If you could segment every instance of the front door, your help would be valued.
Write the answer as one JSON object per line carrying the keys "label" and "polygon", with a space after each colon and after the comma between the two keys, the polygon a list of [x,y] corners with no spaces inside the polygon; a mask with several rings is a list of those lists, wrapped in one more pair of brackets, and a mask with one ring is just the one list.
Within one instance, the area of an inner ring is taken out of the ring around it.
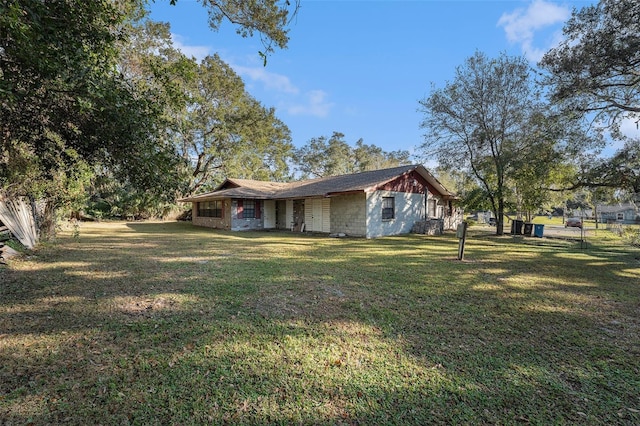
{"label": "front door", "polygon": [[264,229],[272,229],[276,227],[276,215],[275,200],[264,200]]}
{"label": "front door", "polygon": [[305,199],[305,230],[312,232],[323,232],[330,233],[330,198],[318,198],[316,199]]}
{"label": "front door", "polygon": [[312,199],[312,227],[311,231],[317,232],[321,232],[322,230],[323,209],[322,208],[322,199]]}

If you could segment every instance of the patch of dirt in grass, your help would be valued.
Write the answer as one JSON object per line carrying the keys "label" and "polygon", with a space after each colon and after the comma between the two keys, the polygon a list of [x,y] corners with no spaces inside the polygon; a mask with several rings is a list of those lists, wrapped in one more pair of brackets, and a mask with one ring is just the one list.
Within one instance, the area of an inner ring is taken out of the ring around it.
{"label": "patch of dirt in grass", "polygon": [[349,291],[337,285],[330,285],[321,281],[305,281],[293,286],[279,289],[271,288],[264,289],[257,294],[255,300],[248,303],[257,313],[266,318],[289,318],[305,316],[307,317],[328,319],[340,317],[344,312],[344,303],[349,301]]}
{"label": "patch of dirt in grass", "polygon": [[138,299],[124,300],[120,306],[123,311],[132,315],[141,315],[153,310],[171,309],[176,303],[176,301],[166,298],[161,297],[153,299],[146,299],[142,300]]}

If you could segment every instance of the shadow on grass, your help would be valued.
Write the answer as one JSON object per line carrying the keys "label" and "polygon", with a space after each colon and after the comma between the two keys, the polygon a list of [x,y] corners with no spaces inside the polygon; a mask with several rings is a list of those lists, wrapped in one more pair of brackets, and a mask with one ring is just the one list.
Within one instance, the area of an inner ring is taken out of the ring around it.
{"label": "shadow on grass", "polygon": [[456,261],[457,241],[452,234],[437,238],[414,235],[373,240],[328,238],[287,233],[228,232],[197,228],[185,223],[144,223],[140,224],[94,224],[83,227],[79,239],[65,238],[56,246],[42,249],[35,258],[15,262],[3,272],[0,293],[0,417],[11,423],[302,423],[306,424],[545,423],[633,423],[638,421],[638,315],[640,269],[633,253],[607,248],[581,251],[574,248],[516,243],[510,238],[469,239],[465,262]]}

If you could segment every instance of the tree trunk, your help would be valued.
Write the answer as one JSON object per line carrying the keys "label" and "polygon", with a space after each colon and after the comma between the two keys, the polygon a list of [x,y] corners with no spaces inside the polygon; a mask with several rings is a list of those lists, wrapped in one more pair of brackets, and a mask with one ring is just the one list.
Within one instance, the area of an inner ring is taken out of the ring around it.
{"label": "tree trunk", "polygon": [[32,200],[31,205],[37,228],[38,228],[40,240],[45,241],[53,239],[56,234],[56,208],[54,204],[51,200],[44,200],[37,202]]}
{"label": "tree trunk", "polygon": [[501,197],[498,201],[498,208],[496,214],[496,235],[500,236],[504,235],[504,201]]}

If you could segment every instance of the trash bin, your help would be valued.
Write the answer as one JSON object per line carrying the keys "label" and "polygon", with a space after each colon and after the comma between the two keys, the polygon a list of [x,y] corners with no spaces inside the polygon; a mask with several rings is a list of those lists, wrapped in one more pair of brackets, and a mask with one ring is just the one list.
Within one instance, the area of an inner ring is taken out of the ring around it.
{"label": "trash bin", "polygon": [[524,235],[528,236],[532,236],[533,228],[533,224],[531,223],[524,223]]}
{"label": "trash bin", "polygon": [[544,228],[544,224],[535,224],[534,227],[534,236],[537,237],[543,237]]}
{"label": "trash bin", "polygon": [[521,235],[522,233],[524,221],[522,220],[517,220],[517,219],[512,221],[511,232],[511,234],[517,235]]}

